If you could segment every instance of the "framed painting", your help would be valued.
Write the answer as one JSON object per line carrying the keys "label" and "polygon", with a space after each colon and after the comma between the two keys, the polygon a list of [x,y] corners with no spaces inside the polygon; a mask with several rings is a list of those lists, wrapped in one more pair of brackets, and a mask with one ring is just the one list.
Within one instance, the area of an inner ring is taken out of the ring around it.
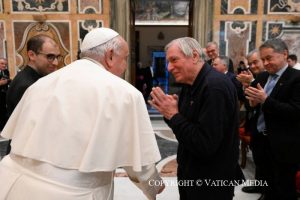
{"label": "framed painting", "polygon": [[189,19],[189,12],[190,0],[135,0],[135,25],[188,25]]}

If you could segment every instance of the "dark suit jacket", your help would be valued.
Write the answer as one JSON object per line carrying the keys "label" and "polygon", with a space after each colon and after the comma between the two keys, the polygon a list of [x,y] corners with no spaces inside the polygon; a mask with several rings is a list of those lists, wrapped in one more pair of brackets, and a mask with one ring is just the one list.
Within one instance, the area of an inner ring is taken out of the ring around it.
{"label": "dark suit jacket", "polygon": [[[264,113],[266,128],[268,136],[267,136],[270,142],[271,149],[275,156],[279,161],[295,163],[297,162],[300,163],[300,71],[292,68],[288,67],[284,72],[276,84],[271,93],[262,106],[262,110]],[[266,83],[269,76],[267,72],[263,72],[258,75],[253,84],[255,85],[260,82],[263,88]],[[259,109],[261,108],[257,107],[256,122],[259,115]]]}
{"label": "dark suit jacket", "polygon": [[9,115],[11,115],[11,114],[22,97],[27,88],[30,86],[40,78],[43,77],[37,73],[34,69],[29,66],[26,66],[22,71],[18,73],[12,81],[9,88],[7,92],[6,100],[7,104],[7,110]]}
{"label": "dark suit jacket", "polygon": [[9,83],[10,85],[10,75],[9,70],[5,69],[7,70],[0,70],[0,79],[7,79],[9,80],[7,84],[3,85],[0,86],[0,92],[5,92],[5,94],[8,88]]}
{"label": "dark suit jacket", "polygon": [[5,70],[0,70],[0,79],[6,79],[8,80],[7,84],[3,85],[0,86],[0,132],[4,126],[5,125],[8,118],[8,116],[6,106],[6,95],[7,91],[10,81],[10,75],[8,70],[7,69]]}
{"label": "dark suit jacket", "polygon": [[231,80],[235,87],[237,92],[238,98],[239,100],[243,102],[245,101],[245,97],[243,87],[241,83],[242,82],[240,82],[236,79],[236,75],[233,73],[228,71],[226,74],[227,77]]}
{"label": "dark suit jacket", "polygon": [[[229,72],[234,73],[234,69],[233,62],[229,57],[229,61],[228,70]],[[208,59],[210,60],[207,60],[207,62],[211,67],[212,65],[212,59]]]}

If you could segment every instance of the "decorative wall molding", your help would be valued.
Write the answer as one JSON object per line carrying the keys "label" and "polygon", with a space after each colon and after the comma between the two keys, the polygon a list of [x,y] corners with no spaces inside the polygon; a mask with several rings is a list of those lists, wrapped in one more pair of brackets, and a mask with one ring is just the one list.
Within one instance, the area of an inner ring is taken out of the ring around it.
{"label": "decorative wall molding", "polygon": [[298,0],[214,0],[213,25],[213,40],[219,43],[221,54],[227,55],[233,60],[235,69],[240,59],[246,55],[252,50],[259,47],[265,40],[272,38],[282,38],[287,44],[291,52],[295,53],[299,58],[300,40],[300,1]]}
{"label": "decorative wall molding", "polygon": [[258,0],[240,0],[239,1],[233,0],[222,0],[221,3],[221,13],[224,14],[253,14],[257,13]]}
{"label": "decorative wall molding", "polygon": [[103,23],[104,24],[102,20],[78,20],[78,34],[79,32],[78,36],[77,41],[78,39],[78,48],[79,50],[83,39],[85,35],[93,29],[96,28],[103,27]]}
{"label": "decorative wall molding", "polygon": [[0,2],[0,13],[3,13],[4,8],[3,10],[3,4],[1,0]]}
{"label": "decorative wall molding", "polygon": [[[64,56],[64,60],[60,65],[61,67],[70,63],[78,57],[78,50],[80,47],[79,38],[83,38],[90,28],[102,26],[109,27],[110,25],[110,0],[5,0],[0,0],[0,7],[3,7],[2,14],[0,11],[0,56],[2,55],[7,56],[8,60],[9,69],[13,78],[19,69],[27,63],[26,46],[26,42],[30,36],[42,32],[46,34],[51,34],[60,45],[61,52]],[[78,2],[80,1],[83,12],[79,13]],[[1,34],[1,27],[6,29]],[[82,25],[78,23],[78,21],[82,21]],[[3,44],[7,46],[2,48]]]}
{"label": "decorative wall molding", "polygon": [[[28,60],[26,47],[28,39],[35,35],[42,34],[47,35],[54,39],[57,43],[60,49],[61,54],[64,58],[63,62],[59,64],[59,68],[67,64],[67,57],[70,57],[70,40],[72,36],[70,34],[70,24],[68,21],[62,22],[64,21],[50,21],[42,23],[38,22],[18,21],[13,21],[14,32],[17,32],[19,29],[23,30],[23,35],[14,35],[14,41],[16,52],[17,64],[16,66],[17,70],[20,69],[27,64]],[[62,33],[63,26],[67,28]],[[27,27],[24,31],[23,27]],[[60,25],[60,28],[56,27]]]}
{"label": "decorative wall molding", "polygon": [[0,57],[6,57],[6,35],[5,22],[4,20],[0,20]]}
{"label": "decorative wall molding", "polygon": [[255,36],[256,22],[246,21],[221,21],[221,26],[220,32],[224,33],[224,36],[220,36],[219,45],[220,43],[220,54],[223,55],[229,56],[230,58],[234,58],[233,61],[234,66],[238,65],[239,61],[243,60],[246,57],[247,53],[255,48],[255,41],[256,37]]}
{"label": "decorative wall molding", "polygon": [[266,14],[293,14],[298,13],[299,15],[300,9],[300,1],[296,0],[267,0],[267,5],[265,5],[267,9]]}
{"label": "decorative wall molding", "polygon": [[57,13],[62,12],[64,13],[69,12],[70,4],[70,0],[11,0],[11,4],[12,12],[16,13],[23,12],[32,12],[34,13],[39,12],[37,13],[45,12],[50,13],[48,12],[53,12]]}
{"label": "decorative wall molding", "polygon": [[102,2],[103,4],[102,0],[91,0],[87,1],[83,0],[77,0],[78,2],[78,13],[84,13],[88,14],[93,13],[102,14]]}
{"label": "decorative wall molding", "polygon": [[296,25],[288,22],[289,21],[268,21],[266,22],[265,23],[265,27],[266,27],[263,32],[264,36],[264,40],[266,40],[276,38],[280,38],[284,40],[287,44],[289,48],[289,52],[297,55],[298,58],[300,58],[300,24]]}

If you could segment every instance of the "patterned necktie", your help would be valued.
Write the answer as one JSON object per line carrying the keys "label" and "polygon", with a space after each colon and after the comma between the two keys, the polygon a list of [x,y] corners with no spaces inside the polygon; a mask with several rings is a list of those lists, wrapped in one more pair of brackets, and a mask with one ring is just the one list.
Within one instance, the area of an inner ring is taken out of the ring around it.
{"label": "patterned necktie", "polygon": [[[276,84],[276,82],[278,75],[276,74],[272,75],[270,75],[270,79],[266,86],[264,88],[265,91],[268,96],[270,95],[273,89]],[[257,130],[260,132],[262,132],[266,129],[265,124],[264,115],[262,111],[263,110],[260,110],[260,114],[258,118],[257,125]]]}

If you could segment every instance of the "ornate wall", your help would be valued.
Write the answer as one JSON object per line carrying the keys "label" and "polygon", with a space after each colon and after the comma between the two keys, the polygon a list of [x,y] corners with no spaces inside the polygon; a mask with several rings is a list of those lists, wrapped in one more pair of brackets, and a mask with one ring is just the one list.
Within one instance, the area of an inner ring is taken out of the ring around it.
{"label": "ornate wall", "polygon": [[[26,42],[31,35],[42,33],[46,33],[53,36],[60,45],[61,52],[64,56],[64,60],[59,66],[64,66],[77,58],[78,51],[83,37],[91,28],[103,26],[108,27],[111,25],[111,21],[120,22],[120,24],[127,27],[129,22],[121,23],[121,19],[128,18],[123,16],[126,12],[115,13],[114,20],[110,18],[110,2],[122,2],[114,0],[6,0],[0,2],[0,57],[7,57],[9,62],[9,66],[12,76],[27,62],[26,49]],[[201,30],[205,29],[208,34],[212,33],[212,39],[220,44],[221,53],[227,55],[233,59],[235,66],[251,50],[258,47],[262,41],[270,38],[279,37],[285,40],[289,46],[291,53],[295,53],[300,59],[300,22],[300,4],[299,0],[213,0],[213,13],[207,13],[212,21],[212,30],[201,23],[197,24]],[[120,13],[120,19],[115,16]],[[119,27],[112,27],[119,31]],[[128,27],[124,30],[129,33]]]}
{"label": "ornate wall", "polygon": [[108,27],[110,23],[109,12],[109,0],[6,0],[4,1],[0,1],[0,57],[7,57],[9,62],[9,66],[12,76],[14,76],[18,70],[27,63],[26,48],[26,42],[31,36],[42,33],[53,36],[54,38],[59,44],[64,59],[60,66],[61,67],[69,63],[77,58],[79,48],[82,40],[85,35],[90,29],[103,26]]}
{"label": "ornate wall", "polygon": [[300,1],[296,0],[215,0],[214,4],[213,27],[213,40],[219,43],[221,54],[227,55],[233,59],[235,67],[236,67],[239,61],[249,52],[255,48],[259,47],[262,41],[272,38],[282,38],[288,44],[290,52],[296,54],[300,60]]}

